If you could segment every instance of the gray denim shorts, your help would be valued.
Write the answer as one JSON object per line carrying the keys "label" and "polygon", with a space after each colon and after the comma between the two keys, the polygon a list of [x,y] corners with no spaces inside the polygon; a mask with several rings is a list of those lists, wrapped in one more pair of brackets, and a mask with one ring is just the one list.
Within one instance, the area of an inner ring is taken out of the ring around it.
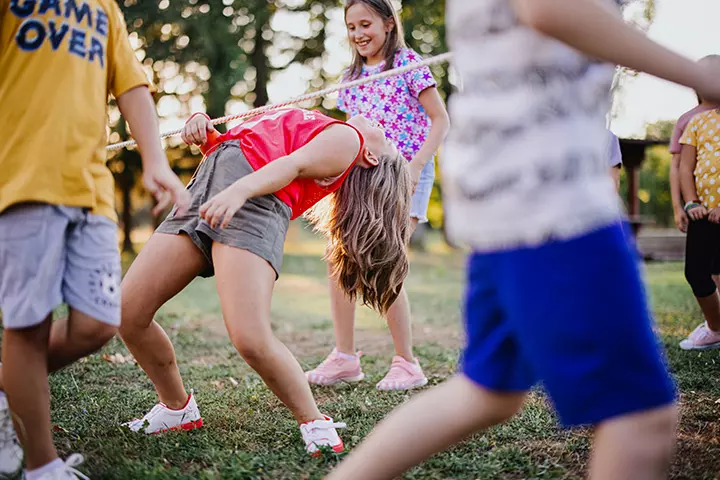
{"label": "gray denim shorts", "polygon": [[170,234],[187,234],[204,255],[209,265],[200,275],[204,277],[212,276],[214,272],[211,249],[214,242],[246,250],[266,260],[272,267],[278,277],[282,265],[284,244],[292,211],[289,206],[272,194],[249,199],[233,217],[225,229],[213,228],[199,217],[199,208],[204,203],[239,179],[254,171],[245,157],[237,141],[228,141],[223,143],[201,163],[187,187],[192,195],[191,205],[188,212],[182,216],[177,216],[175,207],[155,232]]}
{"label": "gray denim shorts", "polygon": [[0,214],[0,307],[5,328],[20,329],[38,325],[58,306],[63,303],[101,322],[115,326],[120,324],[120,286],[121,273],[117,225],[108,218],[88,213],[87,209],[38,203],[26,203],[11,207]]}

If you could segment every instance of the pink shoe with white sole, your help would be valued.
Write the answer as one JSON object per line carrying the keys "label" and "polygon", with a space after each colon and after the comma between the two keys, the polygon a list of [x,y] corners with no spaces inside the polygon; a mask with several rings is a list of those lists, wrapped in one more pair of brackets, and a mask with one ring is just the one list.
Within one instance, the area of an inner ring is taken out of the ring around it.
{"label": "pink shoe with white sole", "polygon": [[684,350],[720,348],[720,332],[715,332],[710,330],[706,322],[703,322],[685,339],[678,344]]}
{"label": "pink shoe with white sole", "polygon": [[394,356],[389,372],[386,375],[377,385],[377,390],[408,390],[424,386],[429,382],[423,372],[416,358],[413,363],[400,356]]}
{"label": "pink shoe with white sole", "polygon": [[356,382],[360,381],[364,378],[364,374],[361,369],[360,360],[360,354],[354,355],[343,354],[334,349],[331,354],[317,367],[305,373],[309,383],[324,386],[328,386],[343,382]]}

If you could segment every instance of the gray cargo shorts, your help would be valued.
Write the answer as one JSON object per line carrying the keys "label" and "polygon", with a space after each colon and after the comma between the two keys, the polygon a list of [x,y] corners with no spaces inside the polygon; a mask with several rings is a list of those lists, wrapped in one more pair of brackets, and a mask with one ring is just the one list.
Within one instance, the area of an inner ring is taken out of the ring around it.
{"label": "gray cargo shorts", "polygon": [[233,217],[225,229],[211,228],[209,224],[199,217],[199,208],[204,203],[239,179],[254,172],[243,153],[237,141],[225,141],[201,163],[187,187],[192,197],[191,205],[187,213],[177,217],[175,207],[155,232],[170,234],[187,234],[204,255],[208,263],[207,268],[199,275],[206,277],[214,275],[214,269],[211,251],[213,242],[218,242],[225,245],[246,250],[266,260],[275,271],[277,278],[282,267],[284,244],[291,215],[290,207],[273,194],[249,199]]}
{"label": "gray cargo shorts", "polygon": [[19,329],[37,326],[58,306],[63,303],[99,321],[114,326],[120,325],[120,287],[121,273],[117,225],[108,218],[88,213],[86,208],[60,206],[42,203],[26,203],[14,206],[0,213],[0,307],[5,328]]}

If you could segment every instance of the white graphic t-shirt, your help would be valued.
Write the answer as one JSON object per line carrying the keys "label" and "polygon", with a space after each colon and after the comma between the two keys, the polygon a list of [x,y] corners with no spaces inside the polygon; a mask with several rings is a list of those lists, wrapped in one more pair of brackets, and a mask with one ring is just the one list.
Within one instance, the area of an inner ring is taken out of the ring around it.
{"label": "white graphic t-shirt", "polygon": [[607,169],[607,134],[605,121],[608,110],[614,66],[588,58],[559,41],[546,37],[519,23],[508,0],[449,0],[446,17],[449,43],[462,84],[461,91],[452,96],[449,105],[452,125],[442,160],[447,229],[451,238],[469,245],[478,251],[492,251],[534,246],[553,240],[573,238],[616,221],[621,217],[622,208]]}

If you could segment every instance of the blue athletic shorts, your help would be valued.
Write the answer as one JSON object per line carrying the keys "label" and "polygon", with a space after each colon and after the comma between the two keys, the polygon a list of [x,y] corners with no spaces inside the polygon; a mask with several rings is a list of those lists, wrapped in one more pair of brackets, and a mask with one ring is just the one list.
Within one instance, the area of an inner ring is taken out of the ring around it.
{"label": "blue athletic shorts", "polygon": [[675,398],[675,386],[668,372],[661,346],[654,334],[636,259],[619,223],[574,239],[549,243],[538,247],[483,254],[475,253],[469,258],[468,279],[464,312],[468,344],[462,358],[462,372],[474,382],[494,391],[525,391],[542,382],[564,426],[595,424],[612,417],[671,404]]}

